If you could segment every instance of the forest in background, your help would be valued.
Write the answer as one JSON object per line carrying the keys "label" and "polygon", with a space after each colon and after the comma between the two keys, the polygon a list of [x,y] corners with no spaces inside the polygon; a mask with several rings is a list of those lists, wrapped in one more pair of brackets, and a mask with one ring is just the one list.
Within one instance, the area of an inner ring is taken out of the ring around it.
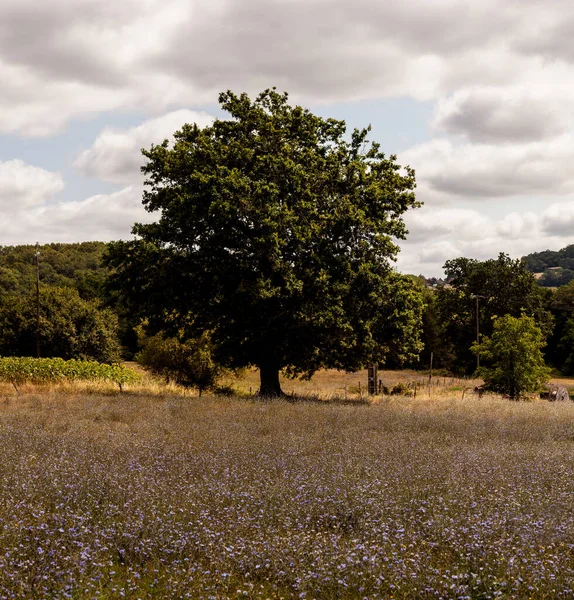
{"label": "forest in background", "polygon": [[[104,285],[107,272],[102,259],[107,244],[103,242],[85,242],[83,243],[52,243],[39,246],[39,272],[42,285],[52,287],[75,289],[80,297],[86,300],[105,299]],[[0,295],[25,296],[35,292],[36,274],[36,245],[0,246]]]}
{"label": "forest in background", "polygon": [[545,287],[559,287],[567,284],[574,279],[574,245],[569,245],[562,249],[557,251],[546,250],[527,255],[522,259],[527,269],[536,275],[538,284]]}
{"label": "forest in background", "polygon": [[[389,357],[388,368],[427,368],[432,353],[435,368],[457,374],[472,374],[477,359],[470,349],[476,338],[477,305],[481,337],[491,335],[493,316],[527,314],[533,317],[546,337],[545,359],[550,366],[567,375],[574,373],[574,281],[551,290],[542,279],[534,276],[533,271],[560,261],[562,265],[574,263],[574,245],[557,252],[546,251],[529,255],[521,260],[514,260],[503,254],[496,259],[482,261],[460,258],[445,263],[445,279],[426,280],[423,276],[411,276],[424,303],[421,337],[424,347],[417,360],[401,364]],[[137,321],[106,286],[109,271],[103,262],[107,244],[101,241],[69,244],[47,244],[39,246],[38,268],[40,281],[40,341],[42,356],[59,356],[63,358],[89,358],[107,362],[131,358],[145,346],[145,337]],[[0,354],[6,356],[34,356],[36,348],[36,247],[32,245],[0,246]],[[159,352],[157,346],[146,348],[146,354]]]}

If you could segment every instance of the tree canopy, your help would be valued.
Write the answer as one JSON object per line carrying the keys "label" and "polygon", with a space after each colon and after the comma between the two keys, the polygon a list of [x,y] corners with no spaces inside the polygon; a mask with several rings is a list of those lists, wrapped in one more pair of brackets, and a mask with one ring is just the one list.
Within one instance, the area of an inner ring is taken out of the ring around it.
{"label": "tree canopy", "polygon": [[550,370],[545,366],[542,349],[545,345],[544,335],[533,319],[525,315],[514,317],[510,315],[494,319],[493,332],[491,337],[487,337],[479,344],[473,345],[473,351],[480,354],[487,364],[479,369],[478,375],[484,379],[486,386],[494,391],[505,394],[514,399],[518,399],[523,392],[537,392],[550,376]]}
{"label": "tree canopy", "polygon": [[188,124],[176,133],[173,146],[166,141],[143,152],[147,160],[142,170],[147,177],[143,200],[145,208],[159,217],[155,223],[134,225],[136,240],[111,244],[108,256],[113,285],[122,292],[125,303],[148,321],[150,332],[182,333],[192,339],[209,332],[217,361],[230,368],[256,364],[261,370],[261,394],[280,394],[278,370],[309,375],[322,366],[356,370],[368,361],[384,361],[391,353],[400,358],[417,352],[421,301],[410,282],[393,271],[391,263],[398,251],[397,241],[407,234],[401,215],[416,206],[414,170],[398,165],[395,156],[382,153],[379,145],[368,140],[369,129],[355,130],[347,137],[345,122],[318,117],[302,107],[289,105],[287,95],[268,89],[252,100],[245,94],[221,93],[220,105],[230,116],[204,128]]}
{"label": "tree canopy", "polygon": [[501,253],[498,258],[482,261],[466,258],[459,258],[447,261],[444,267],[447,277],[448,285],[438,289],[434,308],[437,314],[446,355],[452,357],[452,364],[444,364],[440,366],[468,373],[475,369],[476,361],[470,349],[476,338],[477,314],[477,296],[478,298],[478,321],[480,333],[489,336],[493,330],[492,317],[510,315],[517,317],[524,313],[533,317],[546,337],[552,330],[552,316],[546,307],[549,291],[538,287],[534,277],[520,260],[513,260],[508,255]]}
{"label": "tree canopy", "polygon": [[[107,274],[101,259],[107,244],[100,242],[86,242],[65,244],[54,243],[39,245],[40,257],[39,263],[40,279],[43,285],[53,287],[76,288],[83,299],[103,299],[104,285]],[[35,258],[36,249],[34,245],[0,246],[0,296],[26,296],[34,291],[36,275]]]}
{"label": "tree canopy", "polygon": [[[117,337],[117,317],[112,310],[100,308],[96,302],[82,299],[74,288],[42,287],[40,295],[40,349],[43,357],[58,357],[66,359],[89,359],[109,363],[120,361],[120,347]],[[36,355],[36,298],[31,295],[21,297],[8,295],[0,299],[0,356],[19,356],[23,357]]]}
{"label": "tree canopy", "polygon": [[526,266],[527,269],[535,273],[542,273],[542,275],[538,280],[538,284],[545,287],[559,287],[567,284],[574,279],[574,245],[569,245],[562,249],[557,251],[547,250],[526,255],[522,260]]}

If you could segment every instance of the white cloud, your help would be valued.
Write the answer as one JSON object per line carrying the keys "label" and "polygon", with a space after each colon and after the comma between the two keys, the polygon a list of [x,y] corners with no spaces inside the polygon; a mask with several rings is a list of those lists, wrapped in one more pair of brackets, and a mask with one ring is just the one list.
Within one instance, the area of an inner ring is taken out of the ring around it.
{"label": "white cloud", "polygon": [[467,88],[459,90],[452,95],[439,101],[436,106],[433,125],[437,130],[466,136],[473,142],[487,143],[524,142],[555,137],[568,130],[573,121],[574,88],[565,90],[556,85],[552,87],[489,87]]}
{"label": "white cloud", "polygon": [[39,242],[70,242],[75,241],[125,239],[129,237],[134,221],[149,222],[155,218],[145,211],[142,204],[142,186],[130,186],[110,194],[95,195],[79,201],[63,202],[53,199],[54,195],[63,189],[64,185],[61,175],[27,164],[20,160],[12,160],[0,163],[0,218],[1,244],[6,245]]}
{"label": "white cloud", "polygon": [[544,232],[551,235],[574,238],[574,201],[558,203],[551,204],[543,213],[541,219]]}
{"label": "white cloud", "polygon": [[137,221],[146,223],[155,219],[145,211],[141,203],[142,190],[136,186],[129,186],[117,192],[106,195],[98,195],[76,202],[61,202],[47,204],[30,209],[6,212],[0,212],[0,227],[3,233],[2,244],[17,244],[39,242],[45,243],[54,242],[75,242],[95,240],[107,241],[118,239],[129,239],[132,226]]}
{"label": "white cloud", "polygon": [[438,262],[442,264],[448,260],[457,257],[461,255],[461,252],[458,247],[451,242],[447,241],[441,241],[428,245],[421,249],[419,256],[420,261],[423,263],[436,263]]}
{"label": "white cloud", "polygon": [[496,226],[496,233],[504,240],[518,240],[531,237],[538,237],[541,227],[540,216],[530,211],[522,214],[517,212],[513,212],[505,216]]}
{"label": "white cloud", "polygon": [[463,256],[480,260],[495,258],[501,251],[516,259],[527,254],[549,248],[557,250],[572,242],[574,235],[574,199],[553,204],[539,212],[529,211],[521,212],[513,211],[498,219],[487,216],[473,209],[423,209],[406,217],[412,233],[403,244],[397,265],[401,270],[415,274],[422,273],[428,276],[440,276],[444,273],[442,267],[447,260]]}
{"label": "white cloud", "polygon": [[2,94],[0,98],[0,131],[19,132],[29,135],[50,135],[71,119],[84,117],[111,110],[130,110],[136,107],[140,110],[159,111],[178,100],[182,104],[189,103],[194,94],[188,82],[182,83],[152,67],[151,58],[169,45],[174,30],[184,20],[190,18],[190,4],[184,0],[54,0],[41,4],[33,0],[4,0],[0,5],[0,75],[2,79]]}
{"label": "white cloud", "polygon": [[423,241],[432,239],[438,236],[451,235],[455,234],[459,237],[468,240],[483,239],[485,230],[491,226],[490,219],[473,210],[452,208],[436,208],[427,206],[407,214],[405,220],[409,233],[409,241]]}
{"label": "white cloud", "polygon": [[[50,0],[4,0],[0,5],[0,74],[3,83],[0,104],[0,131],[14,131],[32,135],[48,135],[72,120],[105,111],[138,109],[154,115],[175,108],[213,102],[218,92],[227,88],[254,93],[274,84],[306,103],[401,95],[424,99],[443,98],[463,87],[517,85],[528,91],[540,82],[540,73],[553,69],[559,61],[567,80],[572,78],[569,37],[559,35],[571,11],[565,2],[545,3],[485,0],[471,4],[462,0],[409,0],[384,4],[373,0],[248,0]],[[542,23],[560,39],[549,50],[533,38],[533,23]],[[511,135],[520,127],[500,113],[493,120],[486,118],[485,136],[499,136],[497,121],[509,122]],[[474,114],[484,114],[484,100],[453,98],[455,107],[466,107]],[[459,129],[465,125],[455,118],[455,113],[442,119],[444,127]],[[552,56],[552,65],[542,63],[540,56]]]}
{"label": "white cloud", "polygon": [[561,195],[574,192],[574,173],[571,168],[574,158],[574,139],[570,134],[544,141],[510,145],[456,144],[448,140],[435,139],[412,148],[402,154],[400,160],[416,169],[419,181],[436,191],[453,196],[472,198],[490,198],[533,195],[538,196]]}
{"label": "white cloud", "polygon": [[26,164],[21,160],[16,159],[0,163],[0,210],[13,210],[41,205],[65,187],[62,177],[59,173],[50,172],[40,168]]}
{"label": "white cloud", "polygon": [[541,56],[549,62],[555,61],[574,62],[574,50],[572,46],[572,31],[574,27],[574,13],[571,2],[567,0],[555,0],[547,6],[551,10],[544,10],[545,6],[541,5],[537,0],[527,0],[521,2],[526,25],[523,29],[520,36],[515,35],[511,42],[511,47],[516,51],[529,55]]}
{"label": "white cloud", "polygon": [[140,168],[144,162],[144,158],[141,153],[141,148],[149,148],[152,143],[159,144],[166,139],[171,139],[174,132],[178,130],[186,123],[195,123],[202,127],[208,125],[213,121],[212,117],[204,113],[199,113],[186,110],[179,110],[147,121],[138,126],[125,130],[106,129],[100,134],[91,147],[81,153],[73,164],[85,174],[114,183],[140,183],[142,178]]}

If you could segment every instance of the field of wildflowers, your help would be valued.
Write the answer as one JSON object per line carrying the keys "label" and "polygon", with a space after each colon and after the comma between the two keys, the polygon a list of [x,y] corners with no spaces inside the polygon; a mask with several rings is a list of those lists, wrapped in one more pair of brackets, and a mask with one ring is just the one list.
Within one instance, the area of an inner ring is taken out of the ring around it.
{"label": "field of wildflowers", "polygon": [[495,398],[460,398],[459,392],[434,398],[383,398],[378,405],[345,405],[229,398],[198,398],[134,392],[121,395],[29,390],[19,396],[5,392],[0,398],[0,598],[315,598],[319,599],[360,598],[572,598],[574,594],[574,403],[510,402]]}

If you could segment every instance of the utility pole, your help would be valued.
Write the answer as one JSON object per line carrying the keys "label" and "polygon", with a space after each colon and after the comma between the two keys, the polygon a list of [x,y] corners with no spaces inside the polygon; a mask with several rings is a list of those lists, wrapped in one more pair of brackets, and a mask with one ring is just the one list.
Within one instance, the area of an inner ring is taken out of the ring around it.
{"label": "utility pole", "polygon": [[[477,294],[476,297],[476,337],[476,341],[477,345],[480,344],[480,340],[479,319],[479,298]],[[480,366],[480,354],[478,350],[477,351],[477,372]]]}
{"label": "utility pole", "polygon": [[40,297],[39,280],[40,282],[39,273],[39,244],[37,241],[36,246],[35,260],[36,270],[36,357],[40,359]]}

